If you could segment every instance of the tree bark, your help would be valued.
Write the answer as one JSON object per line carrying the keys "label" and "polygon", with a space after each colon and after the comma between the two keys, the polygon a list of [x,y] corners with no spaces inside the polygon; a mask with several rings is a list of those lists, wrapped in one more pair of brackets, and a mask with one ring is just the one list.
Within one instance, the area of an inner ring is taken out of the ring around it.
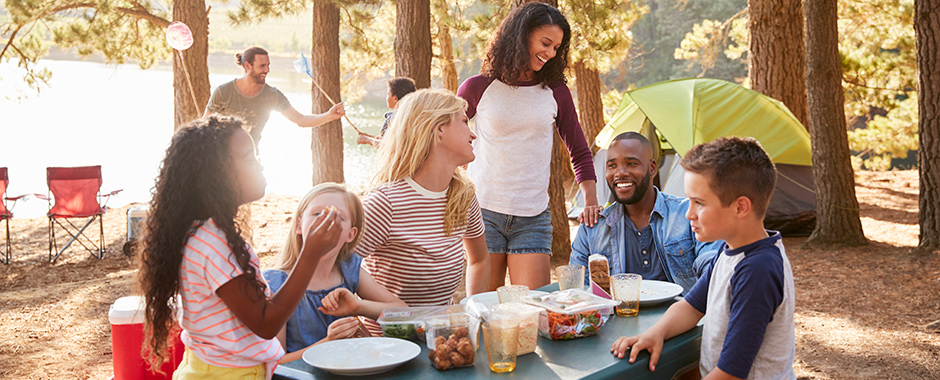
{"label": "tree bark", "polygon": [[437,39],[440,51],[439,63],[441,67],[442,81],[445,89],[455,93],[458,88],[458,74],[455,67],[454,51],[453,46],[452,37],[450,33],[450,28],[439,17]]}
{"label": "tree bark", "polygon": [[[587,67],[583,62],[578,61],[573,64],[574,71],[576,76],[577,96],[579,119],[587,141],[590,147],[593,143],[595,138],[605,125],[600,76],[598,70]],[[591,151],[597,151],[596,148]]]}
{"label": "tree bark", "polygon": [[807,127],[807,99],[804,75],[803,13],[802,0],[749,0],[749,28],[750,32],[749,55],[749,78],[752,89],[783,102],[803,125]]}
{"label": "tree bark", "polygon": [[[570,233],[567,215],[566,198],[566,188],[573,180],[573,171],[567,151],[556,130],[554,135],[553,150],[551,162],[551,172],[548,192],[550,197],[549,208],[551,212],[553,232],[551,264],[552,268],[562,265],[567,265],[570,257],[571,249]],[[557,0],[546,0],[542,1],[530,0],[513,0],[512,7],[514,8],[527,3],[534,2],[545,3],[557,8]]]}
{"label": "tree bark", "polygon": [[[312,5],[312,39],[311,64],[313,78],[331,98],[339,102],[341,101],[340,92],[339,35],[340,15],[339,10],[331,0],[313,0]],[[342,124],[341,120],[336,120],[311,129],[312,185],[326,182],[344,183],[343,164],[343,151]],[[327,111],[333,104],[312,83],[312,113],[321,113]]]}
{"label": "tree bark", "polygon": [[432,55],[430,29],[430,0],[398,0],[396,4],[396,33],[394,45],[395,55],[395,75],[413,79],[417,89],[429,88],[431,83],[430,72]]}
{"label": "tree bark", "polygon": [[[180,53],[174,51],[173,58],[174,118],[174,130],[178,129],[185,123],[202,116],[210,95],[211,88],[208,76],[207,56],[208,52],[208,20],[206,4],[204,0],[188,0],[173,2],[173,19],[184,23],[191,29],[193,38],[193,45],[181,53],[185,62],[185,68],[180,58]],[[195,104],[193,99],[195,94]]]}
{"label": "tree bark", "polygon": [[918,96],[919,134],[918,164],[919,174],[919,224],[920,228],[919,249],[933,251],[940,250],[940,3],[934,0],[915,0],[914,22],[916,42],[918,80],[917,84]]}
{"label": "tree bark", "polygon": [[866,245],[867,241],[863,233],[859,215],[859,207],[855,192],[854,174],[851,165],[847,138],[840,55],[838,51],[837,0],[807,0],[805,4],[806,10],[806,84],[808,99],[809,130],[811,136],[814,180],[816,187],[817,221],[815,229],[805,244],[809,246],[834,247]]}

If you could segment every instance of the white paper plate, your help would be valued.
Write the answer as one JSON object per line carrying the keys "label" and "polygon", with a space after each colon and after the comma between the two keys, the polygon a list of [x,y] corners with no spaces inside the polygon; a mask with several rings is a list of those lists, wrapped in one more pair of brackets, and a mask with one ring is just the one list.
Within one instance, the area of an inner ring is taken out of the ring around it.
{"label": "white paper plate", "polygon": [[304,352],[302,357],[305,362],[314,367],[339,375],[370,375],[387,371],[414,358],[420,354],[421,350],[417,344],[403,339],[380,337],[369,337],[367,338],[353,338],[328,342],[314,346]]}
{"label": "white paper plate", "polygon": [[[461,300],[460,304],[466,304],[467,301],[472,298],[482,303],[489,308],[498,304],[499,302],[498,295],[496,291],[492,291],[488,292],[480,293],[465,298]],[[534,290],[530,290],[528,294],[530,296],[540,296],[550,294],[543,291]]]}
{"label": "white paper plate", "polygon": [[640,306],[646,306],[658,304],[667,301],[671,300],[682,293],[683,289],[680,285],[664,281],[650,280],[641,280],[640,299]]}

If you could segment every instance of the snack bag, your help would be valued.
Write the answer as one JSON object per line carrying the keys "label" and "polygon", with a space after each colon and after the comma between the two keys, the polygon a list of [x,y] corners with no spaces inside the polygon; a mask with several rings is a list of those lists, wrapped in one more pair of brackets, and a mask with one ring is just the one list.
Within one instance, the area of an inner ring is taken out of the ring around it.
{"label": "snack bag", "polygon": [[544,309],[540,314],[539,333],[544,336],[553,340],[565,340],[594,335],[611,314],[618,302],[593,295],[580,289],[569,289],[542,296],[528,296],[523,298],[523,302]]}
{"label": "snack bag", "polygon": [[589,256],[589,266],[590,277],[593,282],[597,284],[606,292],[610,295],[609,261],[605,256],[598,254],[593,254]]}

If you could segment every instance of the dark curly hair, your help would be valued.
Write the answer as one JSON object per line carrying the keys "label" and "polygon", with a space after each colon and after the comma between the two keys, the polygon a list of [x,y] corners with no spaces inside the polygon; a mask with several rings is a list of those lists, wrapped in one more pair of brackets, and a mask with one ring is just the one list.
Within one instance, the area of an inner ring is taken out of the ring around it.
{"label": "dark curly hair", "polygon": [[154,190],[142,243],[138,276],[138,286],[146,302],[145,315],[145,343],[141,349],[154,368],[158,368],[166,358],[168,343],[172,336],[171,331],[177,329],[175,318],[178,312],[175,299],[180,287],[180,269],[185,245],[190,235],[210,217],[223,232],[237,262],[262,296],[266,284],[257,280],[255,268],[251,265],[248,247],[241,234],[242,228],[234,221],[240,201],[231,172],[230,141],[234,131],[242,128],[242,121],[236,118],[214,115],[190,122],[174,135],[160,169]]}
{"label": "dark curly hair", "polygon": [[563,32],[563,38],[555,56],[546,62],[542,69],[535,73],[535,79],[544,87],[554,87],[568,82],[563,71],[568,67],[568,57],[571,35],[571,29],[566,19],[558,9],[543,3],[528,3],[514,9],[501,24],[497,32],[488,44],[481,70],[481,74],[487,77],[497,79],[505,83],[510,84],[517,82],[530,59],[528,44],[531,33],[540,27],[548,25],[557,25]]}

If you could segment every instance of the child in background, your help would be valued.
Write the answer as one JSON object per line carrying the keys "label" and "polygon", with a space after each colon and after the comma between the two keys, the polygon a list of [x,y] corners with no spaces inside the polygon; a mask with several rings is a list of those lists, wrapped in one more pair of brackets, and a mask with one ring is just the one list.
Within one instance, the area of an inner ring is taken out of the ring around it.
{"label": "child in background", "polygon": [[665,340],[691,329],[704,316],[700,364],[701,376],[706,379],[750,378],[755,379],[795,379],[793,364],[795,352],[794,317],[794,282],[791,269],[779,232],[764,230],[763,218],[775,187],[776,173],[772,162],[756,140],[727,137],[694,147],[679,161],[685,170],[685,191],[691,202],[687,214],[696,238],[700,241],[725,240],[726,246],[715,258],[683,300],[673,304],[653,327],[636,337],[621,337],[612,344],[611,352],[621,358],[630,349],[630,363],[634,362],[639,351],[646,349],[650,352],[650,371],[654,370]]}
{"label": "child in background", "polygon": [[272,290],[277,292],[288,278],[301,253],[303,242],[303,231],[319,216],[331,208],[336,215],[341,241],[322,257],[320,264],[307,285],[304,298],[277,336],[287,353],[280,361],[284,363],[302,358],[303,352],[312,345],[330,341],[358,336],[369,336],[365,329],[360,330],[361,323],[357,316],[361,315],[376,320],[384,308],[408,306],[371,278],[370,274],[360,267],[363,258],[353,253],[353,249],[360,239],[364,218],[362,205],[357,196],[336,183],[325,183],[316,186],[301,199],[293,217],[287,240],[275,258],[273,269],[265,270],[263,274]]}
{"label": "child in background", "polygon": [[377,138],[366,134],[360,134],[357,139],[358,144],[369,144],[376,148],[387,130],[392,117],[399,101],[406,95],[415,91],[416,89],[414,81],[406,77],[395,77],[388,80],[387,85],[388,85],[386,101],[388,108],[393,110],[384,114],[385,120]]}
{"label": "child in background", "polygon": [[143,242],[138,281],[146,302],[145,315],[146,346],[152,366],[157,369],[165,358],[170,329],[178,322],[182,328],[181,339],[186,347],[183,360],[173,375],[173,379],[270,378],[278,360],[285,354],[282,346],[273,338],[295,310],[303,295],[307,283],[318,267],[322,256],[336,246],[340,239],[341,230],[337,212],[322,213],[304,226],[304,243],[296,267],[279,292],[272,296],[261,275],[258,258],[240,234],[242,227],[234,221],[238,206],[258,199],[264,195],[265,182],[252,139],[244,129],[241,119],[221,116],[211,116],[190,122],[174,135],[157,179]]}

